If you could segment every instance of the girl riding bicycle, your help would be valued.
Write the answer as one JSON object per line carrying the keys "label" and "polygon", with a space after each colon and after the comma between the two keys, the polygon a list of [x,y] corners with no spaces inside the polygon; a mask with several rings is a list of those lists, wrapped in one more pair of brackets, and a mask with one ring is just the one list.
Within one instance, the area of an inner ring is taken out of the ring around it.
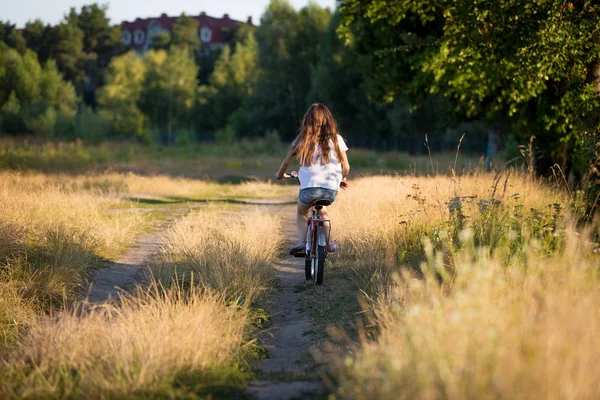
{"label": "girl riding bicycle", "polygon": [[[331,204],[335,199],[340,187],[345,188],[345,180],[350,170],[346,153],[348,148],[343,139],[339,134],[337,124],[329,109],[324,104],[314,103],[307,111],[302,121],[298,135],[291,145],[287,155],[283,161],[279,170],[276,174],[276,179],[281,180],[291,176],[285,173],[293,157],[296,156],[300,165],[298,177],[300,184],[300,188],[296,219],[297,229],[301,242],[290,250],[291,255],[305,248],[304,240],[307,234],[307,222],[311,204],[315,200],[328,200]],[[324,220],[329,220],[327,208],[323,207],[320,211],[320,215]],[[329,251],[335,251],[335,242],[331,242]],[[326,226],[327,231],[330,226]]]}

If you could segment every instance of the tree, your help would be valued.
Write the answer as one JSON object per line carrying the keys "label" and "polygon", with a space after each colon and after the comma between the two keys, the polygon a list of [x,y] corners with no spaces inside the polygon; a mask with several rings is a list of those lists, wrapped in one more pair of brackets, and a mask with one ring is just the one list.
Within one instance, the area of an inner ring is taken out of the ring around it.
{"label": "tree", "polygon": [[85,66],[85,55],[83,51],[84,32],[80,28],[78,24],[78,15],[75,8],[71,8],[69,15],[65,17],[65,21],[60,24],[57,29],[57,36],[58,38],[54,55],[59,68],[63,73],[66,79],[70,81],[77,87],[81,87],[85,78],[84,64]]}
{"label": "tree", "polygon": [[340,33],[353,48],[373,60],[371,96],[379,100],[390,101],[403,92],[403,87],[408,87],[411,93],[441,93],[456,103],[457,110],[467,118],[482,118],[488,121],[508,118],[515,132],[528,136],[534,134],[540,139],[539,144],[556,161],[564,166],[575,149],[600,130],[600,67],[598,40],[600,5],[590,0],[575,2],[552,0],[510,0],[499,2],[455,0],[434,1],[346,0],[340,8],[344,18]]}
{"label": "tree", "polygon": [[20,54],[24,54],[27,47],[26,42],[22,35],[16,28],[15,24],[11,24],[9,20],[5,22],[0,24],[0,41],[2,41],[10,47],[17,50]]}
{"label": "tree", "polygon": [[172,44],[176,46],[185,47],[195,50],[200,44],[200,40],[198,33],[199,24],[197,20],[182,13],[182,14],[175,24],[172,29]]}
{"label": "tree", "polygon": [[23,36],[25,39],[28,47],[37,53],[40,62],[45,63],[54,53],[57,42],[57,29],[49,25],[44,26],[41,20],[38,19],[32,22],[27,22],[23,31]]}
{"label": "tree", "polygon": [[138,107],[138,103],[141,97],[146,73],[146,64],[135,52],[131,51],[123,55],[113,58],[107,70],[105,86],[99,91],[99,114],[106,120],[110,122],[114,133],[125,136],[140,136],[144,133],[146,118]]}
{"label": "tree", "polygon": [[231,46],[226,46],[217,60],[209,81],[207,100],[209,106],[204,113],[210,115],[210,126],[213,131],[224,128],[234,112],[244,105],[246,100],[253,92],[258,76],[257,66],[258,60],[258,46],[252,30],[242,28],[237,34],[236,44],[232,54]]}
{"label": "tree", "polygon": [[248,125],[254,128],[253,134],[263,134],[268,130],[277,130],[286,139],[294,136],[300,119],[304,113],[306,96],[310,87],[310,78],[317,61],[317,49],[329,21],[329,10],[325,10],[312,3],[297,13],[286,0],[272,0],[261,18],[261,25],[256,28],[256,36],[259,46],[259,66],[262,71],[254,94],[250,100],[248,114],[250,120]]}
{"label": "tree", "polygon": [[171,42],[171,34],[168,32],[159,32],[159,33],[153,36],[152,35],[151,41],[150,48],[154,50],[168,50],[170,46]]}
{"label": "tree", "polygon": [[166,130],[166,144],[175,144],[175,133],[177,129],[184,128],[191,118],[189,114],[194,104],[197,87],[197,75],[198,71],[191,50],[184,47],[174,46],[167,52],[163,50],[156,51],[152,50],[148,52],[145,59],[147,71],[143,92],[140,102],[141,109],[150,117],[155,128]]}
{"label": "tree", "polygon": [[95,3],[91,5],[82,7],[77,19],[77,23],[79,27],[84,34],[83,41],[83,51],[85,54],[84,63],[85,75],[84,84],[82,87],[84,103],[95,109],[96,105],[96,89],[104,84],[104,72],[111,59],[122,52],[123,48],[120,38],[121,34],[119,26],[110,26],[110,21],[106,14],[108,5],[100,6]]}
{"label": "tree", "polygon": [[108,7],[107,5],[100,6],[95,3],[88,6],[83,6],[77,20],[79,28],[84,32],[83,50],[87,53],[94,53],[98,55],[98,61],[101,66],[106,66],[112,57],[122,52],[121,34],[119,26],[111,26],[110,21],[106,14]]}
{"label": "tree", "polygon": [[378,125],[373,120],[380,116],[372,109],[377,107],[369,103],[365,93],[364,82],[362,75],[363,71],[362,59],[350,48],[346,47],[343,42],[338,36],[336,31],[339,25],[341,17],[337,12],[333,17],[325,34],[319,45],[318,54],[318,61],[312,72],[310,90],[306,97],[306,104],[317,102],[325,103],[332,111],[336,117],[344,135],[363,134]]}
{"label": "tree", "polygon": [[8,48],[4,43],[0,42],[0,106],[2,110],[2,129],[7,132],[16,133],[22,133],[28,130],[37,134],[50,136],[54,134],[57,118],[72,118],[74,114],[77,100],[73,86],[63,80],[53,60],[49,60],[42,69],[34,51],[28,49],[22,57],[16,50]]}
{"label": "tree", "polygon": [[315,3],[310,3],[299,11],[297,19],[297,29],[289,44],[289,49],[294,67],[290,69],[290,76],[292,83],[292,91],[295,96],[293,102],[296,107],[295,114],[301,116],[307,106],[306,102],[306,98],[311,85],[311,79],[318,62],[318,53],[319,47],[325,38],[326,32],[331,20],[331,14],[329,9],[325,9],[319,6]]}
{"label": "tree", "polygon": [[58,111],[69,117],[73,117],[77,106],[77,97],[75,89],[71,83],[63,79],[57,67],[55,60],[50,59],[45,64],[42,71],[40,86],[41,96],[53,107]]}

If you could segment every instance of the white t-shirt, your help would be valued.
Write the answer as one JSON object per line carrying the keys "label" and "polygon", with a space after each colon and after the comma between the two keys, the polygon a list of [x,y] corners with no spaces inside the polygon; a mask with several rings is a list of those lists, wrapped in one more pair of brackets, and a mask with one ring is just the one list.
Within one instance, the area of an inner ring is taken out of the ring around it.
{"label": "white t-shirt", "polygon": [[[319,148],[318,142],[315,146],[316,147],[311,166],[300,166],[299,173],[300,189],[319,187],[338,191],[342,178],[342,166],[336,155],[334,144],[330,140],[330,163],[321,166],[321,162],[318,158]],[[346,152],[348,148],[342,137],[337,134],[338,143],[339,147],[342,152]]]}

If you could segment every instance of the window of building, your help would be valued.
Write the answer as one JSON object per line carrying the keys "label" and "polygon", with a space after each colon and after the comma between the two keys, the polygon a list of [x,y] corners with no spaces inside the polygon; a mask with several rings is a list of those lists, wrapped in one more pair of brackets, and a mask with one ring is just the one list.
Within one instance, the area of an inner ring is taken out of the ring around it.
{"label": "window of building", "polygon": [[211,41],[212,35],[212,30],[208,27],[205,26],[201,28],[200,33],[200,38],[202,42],[207,43]]}
{"label": "window of building", "polygon": [[124,45],[128,46],[131,44],[132,36],[131,32],[127,30],[124,30],[122,33],[122,41],[124,44]]}
{"label": "window of building", "polygon": [[136,29],[134,33],[134,42],[139,45],[144,43],[145,35],[144,31],[143,31],[140,29]]}

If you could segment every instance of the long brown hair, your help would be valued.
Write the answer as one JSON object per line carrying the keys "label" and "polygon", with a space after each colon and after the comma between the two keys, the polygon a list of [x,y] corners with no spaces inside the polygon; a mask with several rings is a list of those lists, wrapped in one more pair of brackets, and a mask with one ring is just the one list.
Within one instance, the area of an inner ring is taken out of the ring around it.
{"label": "long brown hair", "polygon": [[337,158],[341,163],[342,157],[342,153],[340,149],[337,135],[339,134],[337,124],[331,112],[325,105],[318,103],[313,103],[304,116],[300,126],[299,133],[292,145],[297,149],[297,155],[300,165],[311,167],[317,142],[319,146],[319,156],[321,165],[327,165],[330,161],[331,143],[333,143],[334,149]]}

